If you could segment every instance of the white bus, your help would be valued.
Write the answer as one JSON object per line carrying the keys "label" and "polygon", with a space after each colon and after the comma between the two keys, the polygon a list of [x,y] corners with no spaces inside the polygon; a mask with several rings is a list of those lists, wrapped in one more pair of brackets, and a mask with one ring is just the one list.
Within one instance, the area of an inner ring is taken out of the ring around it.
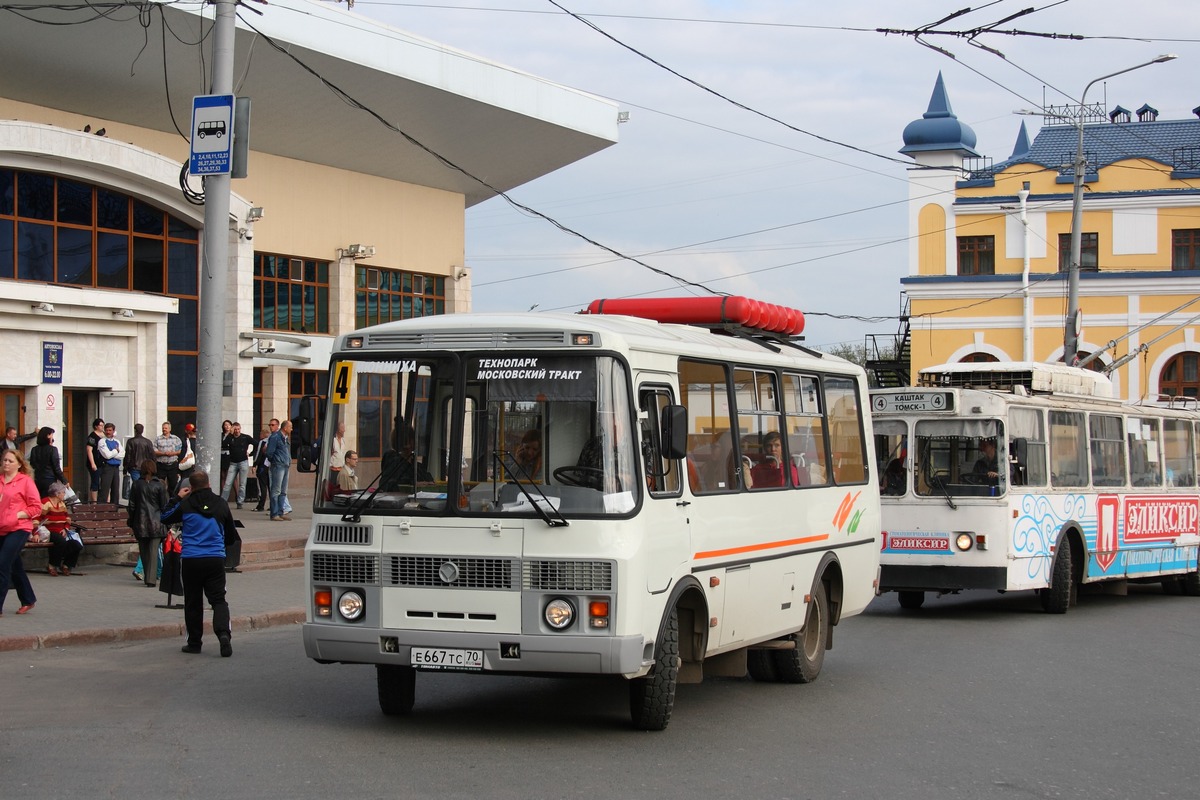
{"label": "white bus", "polygon": [[[415,701],[415,672],[446,670],[504,674],[618,676],[629,681],[631,718],[640,729],[663,729],[669,722],[677,683],[718,675],[802,683],[816,679],[838,620],[861,612],[874,596],[878,575],[879,515],[865,377],[860,367],[798,346],[799,313],[739,298],[596,302],[589,314],[480,314],[436,316],[384,324],[339,337],[332,359],[312,531],[306,548],[309,594],[303,637],[307,655],[319,662],[376,664],[379,703],[385,715],[409,714]],[[359,466],[328,469],[336,432],[341,425]]]}
{"label": "white bus", "polygon": [[1097,373],[1058,364],[1016,363],[946,364],[921,370],[917,388],[872,390],[873,425],[879,462],[883,524],[881,591],[896,591],[902,608],[920,608],[927,592],[955,593],[965,589],[1036,590],[1047,613],[1066,613],[1081,584],[1112,582],[1114,591],[1122,591],[1129,581],[1160,582],[1168,593],[1200,594],[1198,567],[1200,501],[1197,486],[1200,415],[1195,410],[1152,404],[1126,404],[1114,399],[1110,380]]}

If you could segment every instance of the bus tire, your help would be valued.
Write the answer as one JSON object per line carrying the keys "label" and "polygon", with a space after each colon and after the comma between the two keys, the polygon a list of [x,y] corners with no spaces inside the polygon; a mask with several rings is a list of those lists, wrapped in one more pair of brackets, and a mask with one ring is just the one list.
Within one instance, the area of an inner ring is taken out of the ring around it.
{"label": "bus tire", "polygon": [[1184,592],[1184,576],[1173,575],[1164,577],[1161,582],[1164,594],[1172,596],[1181,596]]}
{"label": "bus tire", "polygon": [[778,682],[779,678],[773,651],[762,649],[750,649],[747,653],[747,667],[750,677],[758,682]]}
{"label": "bus tire", "polygon": [[629,693],[631,717],[634,727],[640,730],[660,731],[666,728],[670,720],[676,692],[680,662],[679,645],[679,613],[677,607],[673,607],[665,622],[661,640],[657,645],[655,663],[648,675],[631,681]]}
{"label": "bus tire", "polygon": [[412,667],[395,665],[380,665],[376,665],[378,698],[382,713],[389,716],[405,716],[411,713],[415,700],[415,671]]}
{"label": "bus tire", "polygon": [[779,680],[789,683],[809,683],[816,680],[822,668],[829,634],[830,613],[825,583],[819,580],[814,588],[811,601],[807,607],[805,626],[795,637],[796,648],[789,650],[772,651]]}
{"label": "bus tire", "polygon": [[909,590],[898,591],[898,596],[899,604],[902,609],[911,610],[920,609],[923,605],[925,598],[925,594],[923,591]]}
{"label": "bus tire", "polygon": [[1200,572],[1190,572],[1180,577],[1180,581],[1183,591],[1186,596],[1195,597],[1200,596]]}
{"label": "bus tire", "polygon": [[1063,538],[1059,544],[1052,568],[1051,581],[1050,586],[1041,590],[1041,604],[1045,612],[1056,614],[1065,614],[1070,607],[1073,591],[1073,554],[1072,547],[1068,539]]}

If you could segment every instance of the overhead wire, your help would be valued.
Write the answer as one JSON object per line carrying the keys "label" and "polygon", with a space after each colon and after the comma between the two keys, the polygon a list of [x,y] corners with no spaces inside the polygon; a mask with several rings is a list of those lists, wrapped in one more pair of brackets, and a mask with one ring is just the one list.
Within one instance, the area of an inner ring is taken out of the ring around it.
{"label": "overhead wire", "polygon": [[713,294],[722,294],[710,288],[651,265],[635,257],[630,256],[587,236],[546,214],[519,202],[506,192],[494,186],[426,145],[382,116],[379,112],[361,102],[295,55],[290,49],[283,47],[271,37],[263,33],[239,12],[237,17],[269,45],[319,81],[350,107],[363,111],[389,130],[397,134],[410,144],[434,158],[438,163],[461,174],[500,197],[516,209],[544,220],[560,230],[618,257],[633,262],[654,273],[674,281],[679,284]]}

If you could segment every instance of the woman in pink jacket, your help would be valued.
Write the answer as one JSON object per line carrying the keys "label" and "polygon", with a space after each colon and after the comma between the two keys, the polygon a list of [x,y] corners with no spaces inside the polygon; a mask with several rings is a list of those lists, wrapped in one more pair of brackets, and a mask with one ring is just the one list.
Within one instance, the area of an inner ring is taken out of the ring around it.
{"label": "woman in pink jacket", "polygon": [[21,605],[16,613],[24,614],[33,608],[36,598],[21,559],[21,551],[37,523],[41,513],[40,495],[30,474],[31,470],[19,450],[6,450],[0,458],[0,616],[3,612],[3,607],[10,585],[16,588]]}

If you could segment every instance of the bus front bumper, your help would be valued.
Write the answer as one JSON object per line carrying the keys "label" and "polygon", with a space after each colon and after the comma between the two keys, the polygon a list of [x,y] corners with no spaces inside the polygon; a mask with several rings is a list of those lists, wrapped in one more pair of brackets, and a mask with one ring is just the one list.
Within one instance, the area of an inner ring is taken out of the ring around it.
{"label": "bus front bumper", "polygon": [[302,626],[305,654],[316,661],[367,664],[411,665],[412,647],[440,648],[452,651],[477,650],[483,653],[483,668],[463,671],[536,674],[576,674],[637,676],[644,673],[649,665],[644,659],[652,658],[653,642],[648,643],[640,636],[574,636],[485,634],[406,630],[389,630],[356,626],[306,623]]}
{"label": "bus front bumper", "polygon": [[971,589],[982,589],[1005,590],[1007,586],[1007,570],[1002,567],[955,567],[940,565],[881,565],[880,592],[910,590],[947,592]]}

